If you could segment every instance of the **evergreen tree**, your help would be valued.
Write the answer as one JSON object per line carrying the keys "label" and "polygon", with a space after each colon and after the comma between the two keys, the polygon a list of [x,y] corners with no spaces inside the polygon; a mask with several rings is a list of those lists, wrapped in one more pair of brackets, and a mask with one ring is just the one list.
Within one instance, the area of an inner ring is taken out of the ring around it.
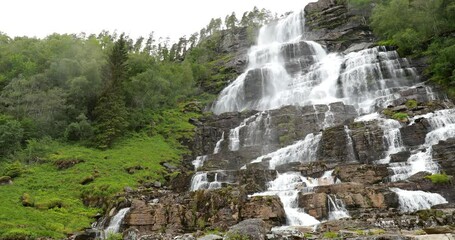
{"label": "evergreen tree", "polygon": [[102,93],[98,100],[95,110],[95,126],[96,130],[95,143],[97,147],[104,149],[110,147],[115,140],[119,137],[122,136],[127,126],[127,117],[128,113],[125,104],[123,86],[126,77],[127,69],[127,62],[128,58],[127,43],[123,34],[117,40],[108,56],[107,65],[104,74],[104,85]]}

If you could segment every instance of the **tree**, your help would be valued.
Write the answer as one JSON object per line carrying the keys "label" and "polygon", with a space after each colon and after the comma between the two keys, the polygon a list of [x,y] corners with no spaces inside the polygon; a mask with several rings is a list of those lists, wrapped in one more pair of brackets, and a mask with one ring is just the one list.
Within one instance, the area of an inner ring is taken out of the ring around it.
{"label": "tree", "polygon": [[96,146],[103,149],[110,147],[115,140],[123,135],[127,125],[127,117],[128,113],[125,104],[123,86],[126,77],[128,56],[127,47],[127,43],[123,33],[119,39],[115,42],[111,51],[108,56],[107,64],[104,74],[104,84],[102,94],[98,100],[97,105],[94,111],[95,119],[95,127],[96,131],[95,142]]}

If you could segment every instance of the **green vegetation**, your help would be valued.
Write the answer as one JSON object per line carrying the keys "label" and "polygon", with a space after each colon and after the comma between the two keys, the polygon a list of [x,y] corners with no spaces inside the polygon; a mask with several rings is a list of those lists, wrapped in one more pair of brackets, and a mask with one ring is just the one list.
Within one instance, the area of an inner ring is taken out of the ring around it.
{"label": "green vegetation", "polygon": [[330,232],[324,232],[323,234],[323,238],[330,239],[335,239],[339,237],[338,233],[329,231]]}
{"label": "green vegetation", "polygon": [[407,108],[411,109],[417,107],[418,105],[417,101],[413,99],[408,99],[410,100],[407,100],[405,104]]}
{"label": "green vegetation", "polygon": [[408,117],[408,114],[406,113],[400,112],[396,112],[398,113],[394,113],[391,117],[394,119],[401,121],[407,121]]}
{"label": "green vegetation", "polygon": [[[376,6],[371,17],[371,25],[375,33],[381,39],[380,44],[393,45],[398,47],[398,52],[403,56],[427,56],[430,60],[430,66],[427,70],[430,79],[437,83],[446,87],[448,92],[451,96],[455,96],[455,40],[453,39],[455,31],[455,2],[448,0],[437,0],[433,1],[421,0],[370,0],[370,2],[374,2]],[[365,2],[360,0],[350,0],[358,2]]]}
{"label": "green vegetation", "polygon": [[12,38],[0,32],[0,147],[0,201],[0,239],[22,239],[51,238],[60,239],[90,226],[96,214],[105,212],[109,206],[114,204],[127,186],[133,188],[156,181],[165,183],[179,172],[167,173],[159,163],[166,162],[178,166],[183,156],[188,154],[188,149],[181,145],[194,135],[194,126],[187,120],[200,117],[203,109],[228,82],[237,76],[236,70],[228,64],[233,60],[234,54],[223,48],[223,41],[233,40],[239,34],[246,34],[249,40],[254,39],[260,26],[275,18],[268,10],[255,8],[244,14],[240,21],[234,13],[226,16],[224,23],[221,19],[212,19],[208,25],[188,38],[182,37],[172,44],[169,39],[156,39],[152,33],[146,38],[131,39],[123,34],[111,33],[104,31],[97,35],[75,34],[54,34],[42,39],[23,37]]}
{"label": "green vegetation", "polygon": [[437,174],[428,175],[430,176],[425,176],[425,178],[430,180],[435,184],[447,184],[452,182],[453,176],[448,175],[444,173],[438,174],[440,173],[435,173]]}

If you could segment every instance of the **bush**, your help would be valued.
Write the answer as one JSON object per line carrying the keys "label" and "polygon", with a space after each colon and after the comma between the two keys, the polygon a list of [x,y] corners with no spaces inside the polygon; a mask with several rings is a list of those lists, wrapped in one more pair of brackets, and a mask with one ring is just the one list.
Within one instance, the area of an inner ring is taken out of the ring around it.
{"label": "bush", "polygon": [[20,149],[23,138],[24,132],[22,128],[21,123],[15,120],[8,116],[4,115],[0,115],[0,157],[5,156],[11,154]]}

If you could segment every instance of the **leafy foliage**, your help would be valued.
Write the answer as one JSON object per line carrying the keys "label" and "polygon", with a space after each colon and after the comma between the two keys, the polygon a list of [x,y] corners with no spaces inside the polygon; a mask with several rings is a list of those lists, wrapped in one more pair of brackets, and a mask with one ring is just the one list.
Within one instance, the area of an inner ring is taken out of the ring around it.
{"label": "leafy foliage", "polygon": [[420,0],[387,0],[380,1],[374,9],[371,18],[371,25],[375,33],[381,38],[382,42],[398,46],[399,54],[419,56],[425,55],[430,57],[430,66],[428,70],[431,79],[437,83],[447,87],[450,94],[455,95],[455,72],[453,71],[455,64],[455,42],[453,38],[455,31],[455,2],[448,0],[436,0],[432,1]]}

